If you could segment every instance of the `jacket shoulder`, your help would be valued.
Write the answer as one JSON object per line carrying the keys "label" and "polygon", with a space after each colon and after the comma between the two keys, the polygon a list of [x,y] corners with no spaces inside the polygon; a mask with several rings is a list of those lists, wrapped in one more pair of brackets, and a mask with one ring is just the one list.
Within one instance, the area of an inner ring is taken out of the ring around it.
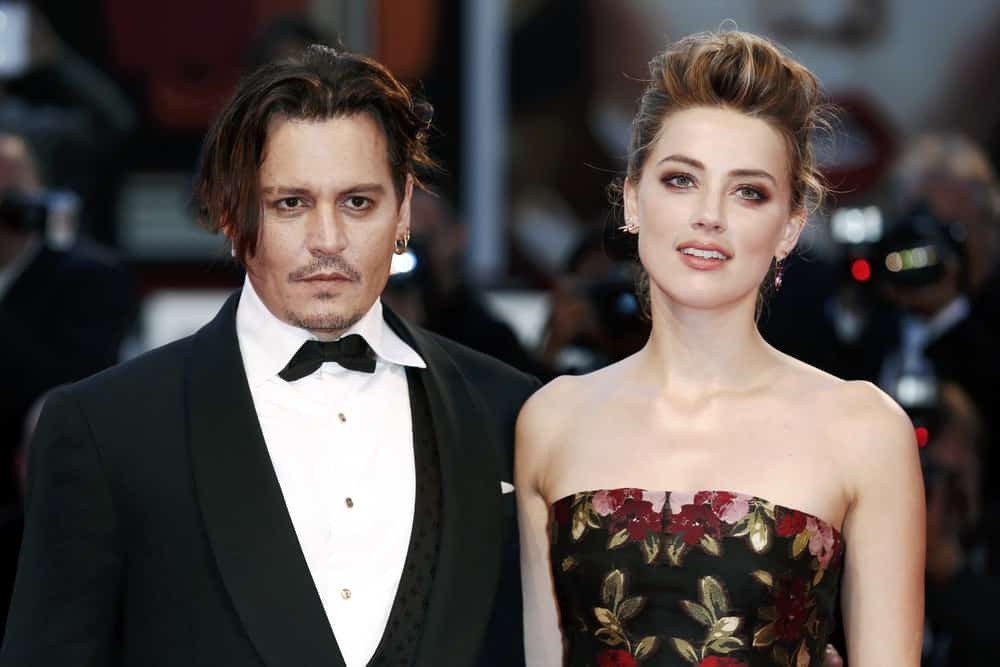
{"label": "jacket shoulder", "polygon": [[539,380],[533,376],[513,367],[502,361],[452,340],[424,329],[420,329],[421,333],[441,346],[454,360],[465,375],[477,382],[496,382],[512,385],[523,385],[532,391],[541,385]]}
{"label": "jacket shoulder", "polygon": [[189,352],[193,336],[189,336],[144,353],[132,359],[125,361],[68,386],[67,390],[78,397],[129,396],[137,392],[145,393],[150,386],[168,384],[181,378],[185,361]]}

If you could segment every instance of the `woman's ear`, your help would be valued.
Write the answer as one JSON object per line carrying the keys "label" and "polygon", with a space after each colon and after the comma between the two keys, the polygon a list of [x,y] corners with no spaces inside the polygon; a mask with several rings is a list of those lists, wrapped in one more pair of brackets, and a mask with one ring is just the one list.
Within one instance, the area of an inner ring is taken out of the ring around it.
{"label": "woman's ear", "polygon": [[637,230],[639,225],[638,212],[638,188],[630,179],[626,177],[622,185],[624,222],[626,228],[633,227]]}
{"label": "woman's ear", "polygon": [[795,247],[804,228],[807,219],[807,215],[805,209],[800,209],[793,212],[787,221],[783,225],[780,238],[775,250],[774,256],[778,259],[783,259],[789,255]]}

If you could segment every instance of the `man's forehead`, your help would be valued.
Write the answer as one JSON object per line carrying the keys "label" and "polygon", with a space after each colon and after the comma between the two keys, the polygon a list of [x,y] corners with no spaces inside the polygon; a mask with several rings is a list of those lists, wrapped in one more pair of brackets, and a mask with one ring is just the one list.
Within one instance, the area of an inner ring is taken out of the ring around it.
{"label": "man's forehead", "polygon": [[365,114],[314,121],[288,120],[272,126],[265,146],[260,169],[260,178],[263,186],[310,187],[384,182],[392,178],[388,150],[382,129]]}

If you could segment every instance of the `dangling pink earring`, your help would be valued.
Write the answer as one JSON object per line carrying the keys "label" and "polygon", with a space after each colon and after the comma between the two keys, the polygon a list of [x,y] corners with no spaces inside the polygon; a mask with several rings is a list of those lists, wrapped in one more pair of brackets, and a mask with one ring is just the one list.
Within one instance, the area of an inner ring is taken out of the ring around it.
{"label": "dangling pink earring", "polygon": [[777,259],[775,263],[773,283],[776,292],[781,289],[783,282],[783,274],[784,268],[782,259]]}

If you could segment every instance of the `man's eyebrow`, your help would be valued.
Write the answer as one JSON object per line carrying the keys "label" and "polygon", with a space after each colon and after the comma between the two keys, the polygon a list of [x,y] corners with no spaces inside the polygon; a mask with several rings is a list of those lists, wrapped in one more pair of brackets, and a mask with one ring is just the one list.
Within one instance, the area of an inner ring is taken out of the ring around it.
{"label": "man's eyebrow", "polygon": [[[280,185],[270,186],[261,188],[261,193],[265,195],[303,195],[310,194],[312,190],[305,187]],[[385,191],[385,186],[379,183],[359,183],[345,188],[340,191],[340,194],[349,193],[373,193],[377,194]]]}
{"label": "man's eyebrow", "polygon": [[309,194],[310,190],[308,188],[287,186],[271,186],[262,188],[261,192],[265,195],[273,195],[277,194],[286,195],[302,195]]}

